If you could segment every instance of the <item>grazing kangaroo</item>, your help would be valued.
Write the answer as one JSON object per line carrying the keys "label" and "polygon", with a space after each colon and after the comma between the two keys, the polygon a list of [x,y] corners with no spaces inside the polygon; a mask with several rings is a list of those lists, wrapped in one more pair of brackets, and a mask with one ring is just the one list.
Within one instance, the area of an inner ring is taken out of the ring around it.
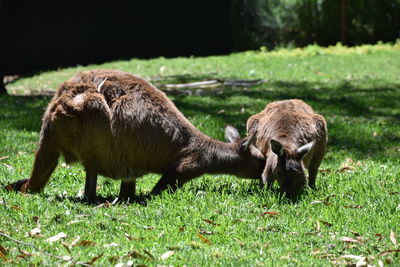
{"label": "grazing kangaroo", "polygon": [[163,175],[150,194],[157,195],[170,186],[173,191],[188,181],[205,173],[226,173],[259,180],[265,164],[265,159],[261,152],[251,144],[255,138],[246,138],[241,140],[238,131],[230,125],[225,129],[226,137],[233,143],[226,143],[210,138],[195,128],[182,114],[165,94],[143,79],[128,73],[114,70],[93,70],[80,72],[60,86],[44,114],[38,149],[36,153],[33,169],[29,179],[21,180],[9,186],[20,191],[37,192],[43,190],[58,162],[58,158],[62,153],[67,163],[80,162],[86,170],[85,199],[90,203],[96,203],[96,186],[98,174],[115,179],[122,179],[119,200],[132,199],[135,195],[135,179],[147,173],[159,173]]}
{"label": "grazing kangaroo", "polygon": [[307,182],[305,169],[308,169],[309,174],[308,183],[310,187],[315,187],[315,182],[318,170],[325,153],[327,141],[327,129],[325,120],[321,115],[314,113],[313,109],[307,104],[301,100],[296,99],[273,102],[267,105],[263,111],[250,117],[247,122],[248,135],[256,135],[256,147],[260,149],[263,154],[266,158],[266,164],[262,176],[262,182],[270,187],[275,180],[279,182],[281,192],[286,194],[289,198],[296,197]]}

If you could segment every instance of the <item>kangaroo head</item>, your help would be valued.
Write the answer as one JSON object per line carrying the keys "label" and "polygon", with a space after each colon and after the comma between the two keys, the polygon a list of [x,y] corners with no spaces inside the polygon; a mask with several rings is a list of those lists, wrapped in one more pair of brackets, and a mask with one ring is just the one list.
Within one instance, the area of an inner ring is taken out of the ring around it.
{"label": "kangaroo head", "polygon": [[[286,149],[279,141],[272,139],[270,141],[271,154],[268,159],[266,167],[270,168],[272,175],[278,182],[280,186],[280,192],[285,193],[288,198],[292,198],[297,196],[303,189],[307,182],[306,174],[304,165],[302,159],[307,155],[314,145],[316,143],[313,141],[298,148],[293,150]],[[263,177],[266,173],[265,169],[263,175]]]}
{"label": "kangaroo head", "polygon": [[265,165],[265,158],[261,152],[252,144],[255,140],[255,135],[241,139],[238,130],[232,126],[229,125],[225,127],[225,137],[228,142],[236,144],[239,157],[238,165],[240,176],[245,177],[256,179],[261,179],[262,171]]}

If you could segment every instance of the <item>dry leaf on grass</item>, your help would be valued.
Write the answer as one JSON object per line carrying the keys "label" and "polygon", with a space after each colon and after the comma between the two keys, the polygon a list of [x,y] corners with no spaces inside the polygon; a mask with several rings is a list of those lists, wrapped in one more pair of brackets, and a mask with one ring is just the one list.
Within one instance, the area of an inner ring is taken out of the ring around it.
{"label": "dry leaf on grass", "polygon": [[320,173],[324,173],[325,174],[330,173],[333,171],[329,168],[325,168],[327,169],[323,169],[319,170]]}
{"label": "dry leaf on grass", "polygon": [[348,243],[363,243],[359,240],[354,238],[348,237],[341,237],[341,239],[340,237],[341,241]]}
{"label": "dry leaf on grass", "polygon": [[400,249],[395,249],[393,250],[387,250],[380,253],[379,253],[378,257],[379,255],[380,257],[385,256],[392,253],[400,253]]}
{"label": "dry leaf on grass", "polygon": [[160,258],[162,260],[168,259],[170,257],[174,254],[175,254],[175,251],[167,251],[161,255]]}
{"label": "dry leaf on grass", "polygon": [[155,258],[151,253],[144,249],[143,252],[150,257],[150,259],[154,260]]}
{"label": "dry leaf on grass", "polygon": [[34,222],[38,224],[39,227],[40,225],[40,218],[37,216],[33,216],[32,219]]}
{"label": "dry leaf on grass", "polygon": [[67,250],[69,254],[73,254],[72,253],[69,246],[67,245],[69,244],[67,244],[63,242],[61,243],[63,247]]}
{"label": "dry leaf on grass", "polygon": [[374,235],[376,236],[374,237],[377,237],[377,241],[381,241],[383,239],[383,235],[379,233],[378,233]]}
{"label": "dry leaf on grass", "polygon": [[341,258],[353,260],[357,260],[357,263],[356,261],[355,266],[359,267],[368,266],[367,257],[363,256],[351,255],[344,255],[342,256],[341,257]]}
{"label": "dry leaf on grass", "polygon": [[277,229],[273,227],[259,227],[258,226],[257,231],[264,232],[279,232],[280,230],[281,229]]}
{"label": "dry leaf on grass", "polygon": [[80,239],[80,236],[77,236],[71,243],[69,246],[69,247],[73,247],[77,244]]}
{"label": "dry leaf on grass", "polygon": [[108,257],[108,261],[112,264],[114,264],[121,258],[117,256],[110,256],[112,257]]}
{"label": "dry leaf on grass", "polygon": [[165,232],[163,231],[157,236],[157,240],[158,239],[162,238],[165,234]]}
{"label": "dry leaf on grass", "polygon": [[27,233],[28,236],[34,238],[42,237],[41,230],[41,229],[37,227],[31,230]]}
{"label": "dry leaf on grass", "polygon": [[207,235],[213,235],[213,232],[212,231],[208,231],[204,229],[201,229],[200,232],[200,234]]}
{"label": "dry leaf on grass", "polygon": [[[134,265],[134,262],[131,260],[127,261],[126,263],[122,263],[122,262],[115,265],[115,267],[130,267]],[[136,266],[138,266],[137,264]]]}
{"label": "dry leaf on grass", "polygon": [[18,211],[22,211],[22,208],[21,208],[17,206],[11,206],[11,208]]}
{"label": "dry leaf on grass", "polygon": [[92,264],[97,261],[97,260],[103,256],[103,254],[100,254],[100,255],[93,257],[90,261],[86,262],[86,264],[90,265],[94,265]]}
{"label": "dry leaf on grass", "polygon": [[7,171],[12,171],[14,169],[11,165],[4,163],[0,163],[3,165],[9,170]]}
{"label": "dry leaf on grass", "polygon": [[127,239],[131,241],[134,240],[138,240],[138,238],[135,238],[131,236],[127,233],[124,233],[124,235]]}
{"label": "dry leaf on grass", "polygon": [[355,168],[352,166],[345,166],[340,168],[336,171],[341,172],[350,172],[354,170]]}
{"label": "dry leaf on grass", "polygon": [[350,172],[355,170],[356,168],[361,166],[362,165],[360,161],[355,162],[350,158],[346,158],[340,167],[335,171],[340,172]]}
{"label": "dry leaf on grass", "polygon": [[326,221],[320,220],[318,221],[325,225],[329,227],[332,227],[333,225],[333,224]]}
{"label": "dry leaf on grass", "polygon": [[397,242],[395,234],[392,230],[390,234],[390,239],[394,246],[397,246]]}
{"label": "dry leaf on grass", "polygon": [[63,256],[59,257],[65,261],[71,261],[72,259],[72,257],[68,255]]}
{"label": "dry leaf on grass", "polygon": [[115,247],[120,246],[116,243],[113,242],[109,244],[104,244],[104,247],[107,248],[111,247]]}
{"label": "dry leaf on grass", "polygon": [[219,226],[221,224],[218,224],[211,220],[207,219],[203,219],[203,221],[210,224],[215,226]]}
{"label": "dry leaf on grass", "polygon": [[21,258],[23,259],[27,257],[33,256],[34,255],[25,250],[20,250],[19,249],[20,253],[17,257],[16,255],[17,258]]}
{"label": "dry leaf on grass", "polygon": [[316,221],[316,231],[319,232],[320,230],[320,225],[319,221]]}
{"label": "dry leaf on grass", "polygon": [[328,206],[333,205],[325,200],[315,200],[310,203],[311,204],[313,205],[314,204],[322,204]]}
{"label": "dry leaf on grass", "polygon": [[74,220],[72,221],[67,223],[66,225],[71,225],[77,223],[82,222],[82,220]]}
{"label": "dry leaf on grass", "polygon": [[363,256],[351,255],[343,255],[341,256],[339,257],[341,258],[350,259],[359,260],[367,258]]}
{"label": "dry leaf on grass", "polygon": [[130,252],[129,252],[127,256],[131,258],[142,258],[140,259],[150,260],[151,258],[147,256],[140,254],[138,251],[134,250]]}
{"label": "dry leaf on grass", "polygon": [[196,249],[200,248],[200,244],[197,242],[193,241],[190,243],[190,247],[194,249]]}
{"label": "dry leaf on grass", "polygon": [[356,209],[363,209],[364,207],[360,205],[346,205],[342,207],[345,207],[343,208]]}
{"label": "dry leaf on grass", "polygon": [[67,237],[67,235],[63,232],[62,232],[58,233],[58,234],[47,239],[46,241],[51,243]]}
{"label": "dry leaf on grass", "polygon": [[7,254],[7,250],[6,252],[5,248],[0,245],[0,258],[2,258],[5,263],[7,260],[8,260],[6,256]]}
{"label": "dry leaf on grass", "polygon": [[1,252],[5,255],[7,255],[7,251],[4,247],[0,245],[0,252]]}
{"label": "dry leaf on grass", "polygon": [[346,158],[345,160],[337,170],[337,172],[350,172],[354,170],[355,168],[354,164],[355,164],[353,160],[350,158]]}
{"label": "dry leaf on grass", "polygon": [[201,234],[199,233],[197,233],[198,237],[204,242],[202,243],[205,243],[209,245],[211,244],[211,241],[209,240]]}
{"label": "dry leaf on grass", "polygon": [[359,237],[361,236],[360,233],[354,231],[350,231],[354,236]]}
{"label": "dry leaf on grass", "polygon": [[260,216],[264,216],[267,215],[273,217],[278,216],[279,214],[278,212],[274,211],[268,211],[261,213]]}
{"label": "dry leaf on grass", "polygon": [[73,245],[73,247],[80,246],[87,246],[91,245],[95,246],[96,244],[96,242],[92,241],[83,240]]}

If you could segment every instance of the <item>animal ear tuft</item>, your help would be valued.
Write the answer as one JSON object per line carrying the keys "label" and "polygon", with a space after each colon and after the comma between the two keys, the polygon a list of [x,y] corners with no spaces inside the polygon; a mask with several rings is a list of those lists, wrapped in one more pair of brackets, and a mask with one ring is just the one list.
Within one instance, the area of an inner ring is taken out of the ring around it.
{"label": "animal ear tuft", "polygon": [[270,140],[271,150],[280,157],[285,155],[285,151],[282,144],[280,142],[273,139]]}
{"label": "animal ear tuft", "polygon": [[243,139],[241,143],[241,150],[243,151],[247,151],[249,150],[251,145],[255,142],[256,138],[256,134],[254,134],[248,137]]}
{"label": "animal ear tuft", "polygon": [[297,156],[300,160],[301,159],[307,155],[309,151],[313,148],[316,142],[315,141],[314,139],[313,141],[305,145],[304,145],[297,149]]}
{"label": "animal ear tuft", "polygon": [[235,143],[239,141],[240,139],[240,135],[237,129],[234,127],[230,125],[226,125],[225,128],[225,138],[227,142],[231,143]]}

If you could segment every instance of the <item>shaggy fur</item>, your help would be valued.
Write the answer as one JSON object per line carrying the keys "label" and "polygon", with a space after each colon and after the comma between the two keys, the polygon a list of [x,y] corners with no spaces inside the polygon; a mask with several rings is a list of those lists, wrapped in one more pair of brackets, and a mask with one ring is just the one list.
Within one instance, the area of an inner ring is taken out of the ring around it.
{"label": "shaggy fur", "polygon": [[250,117],[247,122],[248,135],[257,135],[256,147],[259,148],[267,160],[262,176],[263,184],[268,183],[269,187],[276,179],[280,185],[280,190],[290,196],[296,196],[306,183],[305,169],[308,169],[309,173],[308,183],[311,187],[315,187],[315,181],[319,167],[325,153],[327,141],[327,129],[325,119],[320,115],[315,113],[311,107],[301,100],[294,99],[274,102],[267,105],[263,111]]}
{"label": "shaggy fur", "polygon": [[115,179],[123,179],[120,194],[121,199],[133,198],[135,189],[135,179],[147,173],[161,173],[162,177],[152,191],[152,194],[157,194],[169,187],[175,189],[193,178],[206,173],[228,173],[243,177],[259,179],[266,161],[259,150],[247,143],[247,139],[239,140],[239,135],[231,136],[235,143],[226,143],[215,140],[205,135],[194,127],[162,92],[143,79],[125,72],[110,70],[93,70],[81,72],[61,85],[48,107],[44,116],[40,137],[39,145],[30,179],[21,186],[31,192],[41,191],[45,186],[57,164],[58,159],[61,153],[68,163],[79,162],[84,166],[86,173],[85,195],[90,203],[96,200],[96,182],[98,174]]}

